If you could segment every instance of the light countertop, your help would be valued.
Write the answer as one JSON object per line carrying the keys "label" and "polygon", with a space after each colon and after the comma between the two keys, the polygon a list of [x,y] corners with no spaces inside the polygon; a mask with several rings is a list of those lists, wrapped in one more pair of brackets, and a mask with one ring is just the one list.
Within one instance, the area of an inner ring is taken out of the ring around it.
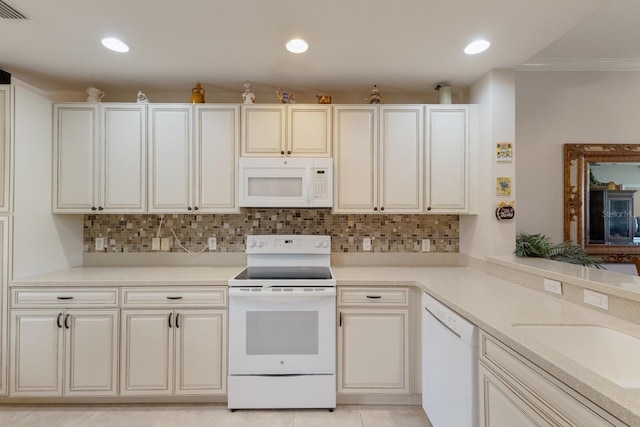
{"label": "light countertop", "polygon": [[[332,267],[339,286],[417,286],[427,292],[567,385],[630,425],[640,425],[640,396],[621,387],[574,362],[561,354],[531,339],[524,333],[514,328],[513,324],[584,324],[605,326],[620,330],[640,338],[640,325],[635,324],[496,277],[471,268],[454,267],[343,267]],[[10,283],[10,287],[33,286],[136,286],[159,285],[226,285],[228,280],[240,271],[244,266],[223,267],[110,267],[72,268]],[[543,268],[538,265],[525,268]]]}

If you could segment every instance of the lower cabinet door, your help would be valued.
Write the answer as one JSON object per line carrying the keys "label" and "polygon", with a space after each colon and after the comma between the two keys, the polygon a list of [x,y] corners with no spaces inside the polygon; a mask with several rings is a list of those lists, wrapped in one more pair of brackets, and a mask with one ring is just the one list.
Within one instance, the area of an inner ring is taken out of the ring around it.
{"label": "lower cabinet door", "polygon": [[182,310],[176,310],[175,334],[176,364],[176,386],[175,393],[181,395],[221,394],[226,393],[226,334],[227,327],[226,310]]}
{"label": "lower cabinet door", "polygon": [[65,395],[86,396],[117,396],[118,340],[118,309],[113,310],[70,310],[65,312],[63,323],[65,331],[66,364],[65,385]]}
{"label": "lower cabinet door", "polygon": [[479,370],[480,382],[480,409],[481,427],[523,427],[530,426],[535,427],[556,425],[550,422],[546,419],[534,409],[534,405],[528,401],[510,387],[502,380],[480,364]]}
{"label": "lower cabinet door", "polygon": [[144,310],[122,310],[121,329],[121,368],[120,395],[173,395],[173,352],[174,326],[175,320],[173,310]]}
{"label": "lower cabinet door", "polygon": [[10,363],[10,395],[23,397],[34,396],[61,396],[63,392],[63,331],[62,327],[63,315],[62,310],[12,310],[11,315],[11,323],[10,346],[11,350]]}
{"label": "lower cabinet door", "polygon": [[409,392],[408,369],[408,310],[382,310],[370,311],[345,309],[340,311],[339,330],[338,334],[340,347],[340,352],[338,360],[338,391],[342,393],[348,392],[367,393],[405,393]]}

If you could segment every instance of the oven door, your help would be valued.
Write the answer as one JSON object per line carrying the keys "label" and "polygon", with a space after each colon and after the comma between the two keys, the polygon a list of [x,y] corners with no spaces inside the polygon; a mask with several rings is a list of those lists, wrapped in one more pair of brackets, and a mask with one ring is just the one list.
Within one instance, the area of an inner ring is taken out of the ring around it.
{"label": "oven door", "polygon": [[310,374],[335,374],[335,306],[336,292],[334,287],[243,287],[229,289],[229,375],[287,375]]}

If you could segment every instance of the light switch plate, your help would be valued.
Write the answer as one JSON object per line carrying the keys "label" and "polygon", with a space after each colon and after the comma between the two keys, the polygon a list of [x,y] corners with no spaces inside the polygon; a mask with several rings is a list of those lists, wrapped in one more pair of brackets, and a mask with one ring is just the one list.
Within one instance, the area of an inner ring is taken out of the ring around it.
{"label": "light switch plate", "polygon": [[371,243],[371,239],[370,237],[367,237],[363,238],[363,251],[371,251],[372,249]]}
{"label": "light switch plate", "polygon": [[168,251],[170,250],[170,246],[171,238],[161,238],[161,246],[160,250],[163,251]]}
{"label": "light switch plate", "polygon": [[544,290],[555,294],[562,295],[562,284],[560,281],[544,278]]}
{"label": "light switch plate", "polygon": [[104,238],[102,237],[96,237],[95,240],[95,250],[98,251],[104,251]]}
{"label": "light switch plate", "polygon": [[152,248],[151,246],[152,251],[159,251],[160,249],[160,239],[159,237],[155,237],[153,238],[152,239]]}
{"label": "light switch plate", "polygon": [[607,295],[584,289],[584,303],[606,310],[608,310],[608,297]]}

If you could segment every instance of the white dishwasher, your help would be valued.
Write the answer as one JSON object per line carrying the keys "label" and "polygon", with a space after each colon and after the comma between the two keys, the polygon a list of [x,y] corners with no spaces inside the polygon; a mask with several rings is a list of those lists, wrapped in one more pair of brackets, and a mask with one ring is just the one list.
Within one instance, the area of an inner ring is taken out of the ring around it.
{"label": "white dishwasher", "polygon": [[422,405],[433,427],[475,427],[479,426],[478,397],[478,331],[477,327],[423,291],[422,302]]}

